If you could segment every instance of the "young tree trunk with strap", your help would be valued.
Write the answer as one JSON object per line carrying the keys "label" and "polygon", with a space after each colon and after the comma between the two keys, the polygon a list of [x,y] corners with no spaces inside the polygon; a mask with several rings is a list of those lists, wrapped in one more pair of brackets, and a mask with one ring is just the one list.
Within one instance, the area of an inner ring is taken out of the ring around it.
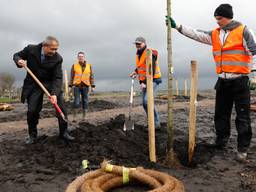
{"label": "young tree trunk with strap", "polygon": [[[167,26],[167,41],[168,61],[168,116],[167,131],[168,135],[167,150],[167,160],[168,164],[172,164],[172,163],[174,160],[173,141],[173,98],[173,86],[172,88],[173,74],[172,55],[172,45],[171,28],[170,24],[168,25]],[[167,0],[167,15],[170,16],[171,16],[171,0]]]}

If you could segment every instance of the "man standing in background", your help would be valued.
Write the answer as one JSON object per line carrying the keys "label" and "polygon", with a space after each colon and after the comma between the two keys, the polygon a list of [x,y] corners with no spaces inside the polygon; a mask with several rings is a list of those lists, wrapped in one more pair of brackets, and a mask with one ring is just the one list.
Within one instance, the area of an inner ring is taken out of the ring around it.
{"label": "man standing in background", "polygon": [[91,91],[93,92],[95,87],[94,80],[94,75],[93,73],[91,64],[87,63],[84,52],[79,52],[77,55],[78,62],[72,65],[71,72],[71,77],[70,84],[71,88],[73,85],[74,89],[74,104],[73,119],[75,120],[77,112],[80,106],[80,96],[81,94],[82,102],[83,116],[83,120],[85,120],[86,114],[88,111],[88,102],[89,90],[91,86]]}
{"label": "man standing in background", "polygon": [[[146,77],[146,54],[147,46],[145,38],[141,37],[137,37],[135,41],[135,45],[137,50],[136,55],[136,67],[134,71],[130,74],[130,77],[134,78],[134,77],[138,76],[139,81],[142,92],[142,99],[143,107],[146,113],[147,113],[147,98]],[[152,53],[153,73],[153,86],[154,96],[156,93],[159,85],[161,82],[162,84],[160,67],[158,63],[158,51],[154,49],[152,49]],[[160,120],[158,112],[157,112],[155,106],[154,108],[154,118],[155,128],[160,128]]]}

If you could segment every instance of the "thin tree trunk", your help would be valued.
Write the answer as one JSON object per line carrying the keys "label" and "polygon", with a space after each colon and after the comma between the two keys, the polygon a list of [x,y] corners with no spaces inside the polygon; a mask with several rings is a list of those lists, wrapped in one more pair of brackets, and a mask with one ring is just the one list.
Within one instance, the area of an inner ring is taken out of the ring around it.
{"label": "thin tree trunk", "polygon": [[[173,162],[174,161],[173,142],[173,100],[173,89],[172,85],[173,77],[173,73],[172,54],[172,45],[171,28],[170,24],[168,25],[167,26],[167,42],[168,60],[168,118],[167,131],[168,135],[167,150],[167,159],[169,162]],[[171,16],[171,0],[167,0],[167,15],[170,16]]]}

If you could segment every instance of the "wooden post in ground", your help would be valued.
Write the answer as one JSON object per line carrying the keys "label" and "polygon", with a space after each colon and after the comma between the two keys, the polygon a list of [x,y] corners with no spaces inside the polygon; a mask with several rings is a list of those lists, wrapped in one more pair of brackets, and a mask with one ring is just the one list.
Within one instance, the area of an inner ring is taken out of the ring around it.
{"label": "wooden post in ground", "polygon": [[67,70],[64,70],[64,83],[65,91],[64,98],[66,102],[69,101],[69,92],[68,81]]}
{"label": "wooden post in ground", "polygon": [[185,79],[184,82],[184,96],[188,96],[187,91],[188,93],[187,86],[187,79]]}
{"label": "wooden post in ground", "polygon": [[197,85],[198,79],[197,62],[195,61],[191,61],[191,79],[190,98],[190,102],[189,121],[189,141],[188,152],[189,156],[188,158],[189,162],[191,162],[193,158],[195,146],[196,134],[196,115],[197,97]]}
{"label": "wooden post in ground", "polygon": [[147,91],[147,104],[148,118],[148,122],[149,140],[149,151],[150,161],[152,162],[156,162],[156,158],[155,139],[155,134],[154,115],[154,103],[153,84],[153,78],[152,59],[152,50],[148,49],[146,51],[146,73],[147,83],[146,87]]}
{"label": "wooden post in ground", "polygon": [[[173,90],[172,86],[173,74],[172,53],[172,44],[171,27],[170,22],[167,26],[167,39],[168,63],[168,111],[167,130],[168,137],[167,146],[167,161],[170,166],[173,164],[174,164],[174,160],[173,141],[173,97]],[[170,16],[171,16],[171,0],[167,0],[167,15]]]}
{"label": "wooden post in ground", "polygon": [[175,83],[176,87],[175,85],[176,88],[176,96],[179,96],[179,91],[178,80],[176,78]]}

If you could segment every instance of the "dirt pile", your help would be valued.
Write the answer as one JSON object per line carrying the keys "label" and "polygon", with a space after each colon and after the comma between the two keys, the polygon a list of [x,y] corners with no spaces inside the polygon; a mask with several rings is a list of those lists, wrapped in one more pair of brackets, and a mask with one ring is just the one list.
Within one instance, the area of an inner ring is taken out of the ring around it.
{"label": "dirt pile", "polygon": [[[13,106],[14,110],[10,111],[0,111],[0,123],[2,122],[15,121],[22,120],[26,120],[27,104],[15,103]],[[112,109],[121,107],[120,103],[117,103],[100,99],[95,99],[89,102],[89,112],[102,111],[108,109]],[[43,108],[40,114],[40,119],[44,118],[53,117],[55,116],[55,111],[51,103],[50,102],[46,102],[43,104]],[[71,114],[72,112],[73,107],[73,103],[68,101],[65,105],[67,109],[68,114]],[[78,112],[82,112],[82,108],[80,108]]]}
{"label": "dirt pile", "polygon": [[[232,115],[232,128],[231,137],[226,149],[222,150],[217,150],[212,144],[215,138],[214,121],[213,123],[214,111],[214,107],[203,107],[199,106],[197,110],[197,142],[195,155],[192,165],[188,166],[187,159],[188,119],[188,114],[189,110],[184,105],[184,109],[174,109],[174,133],[175,137],[174,148],[177,155],[183,165],[179,168],[168,168],[160,164],[153,164],[148,161],[148,133],[144,116],[133,116],[136,123],[134,131],[123,132],[124,115],[119,115],[112,119],[107,118],[103,121],[95,125],[86,122],[82,122],[72,129],[71,134],[76,137],[76,141],[69,143],[65,143],[57,139],[57,136],[48,136],[44,135],[40,136],[37,144],[33,145],[24,145],[24,137],[26,130],[21,130],[14,134],[8,133],[10,127],[6,126],[6,133],[0,135],[0,182],[1,190],[6,191],[15,191],[19,192],[28,191],[44,192],[45,191],[64,191],[65,187],[75,178],[84,172],[81,168],[81,162],[85,159],[89,160],[89,165],[90,169],[97,169],[100,163],[104,159],[112,160],[112,163],[130,167],[141,166],[151,169],[155,169],[166,172],[184,182],[187,191],[191,191],[195,192],[202,191],[212,192],[219,191],[238,191],[249,192],[256,191],[256,180],[255,176],[256,166],[256,139],[254,134],[248,155],[250,163],[246,164],[241,164],[234,160],[237,142],[236,141],[237,135],[234,124],[234,112]],[[166,129],[166,122],[162,122],[160,130],[156,130],[156,136],[157,156],[161,163],[164,158],[167,138]],[[146,191],[135,185],[124,189],[116,190],[115,191],[129,192],[134,191]],[[252,127],[256,126],[254,119],[256,119],[256,113],[251,113]],[[160,114],[161,121],[166,121],[167,117],[166,112]],[[100,115],[106,116],[106,111],[101,111]],[[89,121],[93,121],[98,117],[92,117]],[[55,126],[53,129],[59,130]]]}

